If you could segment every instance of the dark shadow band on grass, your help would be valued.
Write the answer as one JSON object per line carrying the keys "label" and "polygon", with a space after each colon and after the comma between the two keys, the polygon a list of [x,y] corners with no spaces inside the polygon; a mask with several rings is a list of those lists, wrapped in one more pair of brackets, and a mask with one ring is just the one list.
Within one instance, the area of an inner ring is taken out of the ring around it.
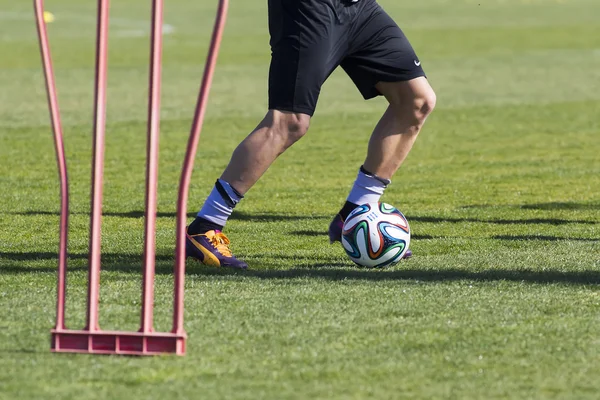
{"label": "dark shadow band on grass", "polygon": [[458,223],[469,222],[490,224],[507,225],[532,224],[564,225],[569,224],[581,224],[592,225],[597,224],[600,222],[587,220],[571,220],[567,219],[545,218],[521,219],[491,219],[469,218],[436,217],[426,216],[407,216],[409,221],[416,221],[426,223],[445,223],[443,222]]}
{"label": "dark shadow band on grass", "polygon": [[[409,221],[428,223],[463,223],[467,222],[504,225],[535,224],[561,225],[572,224],[581,224],[592,225],[599,224],[600,222],[588,220],[579,220],[548,218],[512,219],[487,219],[463,217],[447,217],[431,216],[407,215]],[[231,215],[230,220],[262,222],[274,222],[295,220],[318,219],[329,219],[332,215],[304,215],[260,213],[251,213],[236,211]],[[144,218],[144,211],[115,212],[105,211],[102,215],[107,217],[128,218]],[[42,215],[50,215],[59,216],[59,211],[44,211],[31,211],[15,212],[9,213],[15,215],[33,216]],[[157,212],[157,218],[175,218],[176,214],[173,212]],[[89,215],[89,212],[73,212],[72,215]],[[188,218],[192,218],[196,216],[195,212],[186,214]]]}
{"label": "dark shadow band on grass", "polygon": [[324,279],[336,281],[353,280],[380,281],[408,281],[431,282],[457,281],[476,282],[507,281],[541,284],[554,284],[558,283],[576,285],[600,285],[600,271],[594,270],[572,271],[574,272],[560,271],[506,270],[493,270],[473,271],[457,269],[433,269],[423,270],[407,269],[402,267],[407,262],[402,262],[400,266],[388,269],[380,269],[376,270],[357,268],[341,268],[342,264],[334,265],[327,263],[315,264],[311,267],[298,267],[287,270],[259,270],[237,271],[203,267],[202,271],[204,275],[217,276],[247,276],[262,279],[292,279],[301,278]]}
{"label": "dark shadow band on grass", "polygon": [[[214,268],[195,263],[187,263],[187,274],[191,276],[202,276],[214,278],[241,279],[250,278],[279,280],[294,279],[322,279],[336,281],[353,280],[376,281],[409,281],[432,282],[457,281],[477,282],[508,281],[541,284],[600,285],[600,270],[587,269],[578,271],[568,271],[544,270],[546,271],[490,269],[478,271],[465,269],[432,268],[420,270],[410,269],[410,261],[402,261],[397,267],[377,270],[359,268],[350,262],[338,259],[329,259],[299,258],[291,258],[301,263],[290,269],[269,269],[240,271],[224,268]],[[57,260],[56,253],[44,253],[0,253],[0,258],[15,261],[0,268],[0,274],[55,273],[56,267],[27,267],[24,263],[29,260]],[[107,253],[102,256],[102,269],[108,271],[141,274],[141,256],[125,254]],[[169,255],[157,255],[156,274],[167,275],[173,273],[173,257]],[[70,266],[68,271],[87,271],[87,265]],[[73,260],[87,259],[87,254],[71,254],[69,258]]]}
{"label": "dark shadow band on grass", "polygon": [[600,203],[567,202],[550,202],[546,203],[520,204],[503,205],[483,204],[466,205],[459,208],[466,209],[481,209],[494,208],[498,209],[505,208],[514,208],[530,210],[600,210]]}
{"label": "dark shadow band on grass", "polygon": [[[0,260],[6,260],[19,261],[17,263],[0,268],[0,274],[17,273],[50,272],[57,270],[55,266],[50,268],[26,267],[27,261],[52,260],[58,265],[58,257],[57,253],[47,252],[26,252],[22,253],[12,252],[0,252]],[[101,253],[101,270],[137,273],[141,273],[142,267],[142,254]],[[173,274],[174,255],[156,254],[156,274]],[[76,267],[69,264],[73,261],[88,259],[88,253],[68,253],[67,265],[68,271],[87,271],[87,262],[83,267],[81,260]]]}
{"label": "dark shadow band on grass", "polygon": [[43,351],[31,349],[12,349],[0,348],[0,354],[43,354],[41,353],[49,354],[49,350],[43,350]]}
{"label": "dark shadow band on grass", "polygon": [[[297,231],[291,231],[290,234],[300,236],[307,236],[312,237],[323,236],[327,236],[329,232],[323,231],[301,230]],[[420,235],[412,234],[411,239],[416,240],[429,239],[444,238],[446,237],[438,236],[440,237],[436,237],[429,235]]]}
{"label": "dark shadow band on grass", "polygon": [[[281,214],[259,213],[250,213],[235,211],[228,220],[264,222],[274,222],[295,220],[316,219],[330,218],[332,216],[314,215],[291,215]],[[131,218],[135,219],[144,218],[145,214],[144,211],[114,212],[106,211],[101,215],[108,217],[127,218]],[[61,214],[57,211],[47,211],[33,211],[13,212],[9,214],[16,215],[30,216],[49,215],[58,216]],[[157,212],[157,218],[176,218],[176,212]],[[72,212],[71,215],[90,215],[89,212]],[[187,218],[193,218],[196,216],[196,212],[187,213]]]}
{"label": "dark shadow band on grass", "polygon": [[539,235],[496,235],[491,238],[499,240],[516,241],[573,241],[596,242],[600,242],[600,239],[582,238],[575,238],[569,237],[569,238],[553,236]]}
{"label": "dark shadow band on grass", "polygon": [[[110,212],[104,211],[101,215],[108,217],[131,218],[135,219],[144,218],[145,214],[144,211],[115,212]],[[30,216],[59,216],[61,212],[55,211],[24,211],[20,212],[12,212],[11,214],[15,215]],[[176,214],[172,212],[157,212],[157,218],[175,218]],[[88,212],[71,212],[70,215],[85,215],[89,216],[91,214]],[[187,216],[189,218],[195,217],[196,213],[188,213]]]}

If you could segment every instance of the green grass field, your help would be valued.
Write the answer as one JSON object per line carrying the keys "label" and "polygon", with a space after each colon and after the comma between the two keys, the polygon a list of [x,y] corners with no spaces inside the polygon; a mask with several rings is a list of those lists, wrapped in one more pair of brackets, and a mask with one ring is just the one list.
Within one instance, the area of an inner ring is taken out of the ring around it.
{"label": "green grass field", "polygon": [[[54,324],[59,197],[57,173],[31,2],[0,1],[0,399],[505,399],[598,398],[600,369],[600,5],[597,0],[430,0],[426,1],[380,0],[413,42],[438,97],[438,106],[383,200],[400,208],[411,222],[414,258],[388,270],[356,269],[339,246],[328,245],[327,224],[343,202],[364,156],[368,137],[386,104],[380,99],[365,103],[344,73],[335,73],[325,86],[309,135],[281,157],[239,205],[227,228],[235,254],[250,261],[250,272],[211,269],[189,261],[187,266],[185,326],[189,336],[187,355],[146,358],[50,354],[49,331]],[[149,1],[131,0],[112,4],[101,299],[101,326],[106,329],[138,329],[144,196],[145,130]],[[94,1],[47,0],[47,7],[57,18],[49,27],[63,115],[72,194],[67,323],[70,328],[82,328],[85,317],[95,10]],[[175,201],[178,179],[215,9],[215,1],[168,0],[165,11],[164,79],[157,237],[156,329],[170,330]],[[238,143],[265,113],[269,56],[266,1],[233,1],[199,150],[190,195],[190,216],[199,208]]]}

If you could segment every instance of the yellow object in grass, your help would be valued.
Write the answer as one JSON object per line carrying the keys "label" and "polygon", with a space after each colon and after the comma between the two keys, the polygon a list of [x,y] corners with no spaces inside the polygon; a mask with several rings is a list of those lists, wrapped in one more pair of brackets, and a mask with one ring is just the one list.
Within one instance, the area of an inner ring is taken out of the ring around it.
{"label": "yellow object in grass", "polygon": [[54,22],[55,18],[55,17],[51,12],[45,11],[43,15],[44,19],[44,20],[46,23],[50,23]]}

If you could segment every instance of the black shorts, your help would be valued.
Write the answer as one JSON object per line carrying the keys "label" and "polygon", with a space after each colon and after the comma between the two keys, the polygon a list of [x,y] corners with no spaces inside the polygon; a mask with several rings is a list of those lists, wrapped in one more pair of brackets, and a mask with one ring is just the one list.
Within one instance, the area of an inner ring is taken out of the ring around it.
{"label": "black shorts", "polygon": [[269,76],[269,108],[313,115],[323,83],[337,67],[341,66],[350,77],[366,100],[380,95],[375,86],[378,82],[408,81],[425,74],[411,45],[399,27],[375,0],[361,0],[355,3],[345,0],[268,0],[270,40],[272,55]]}

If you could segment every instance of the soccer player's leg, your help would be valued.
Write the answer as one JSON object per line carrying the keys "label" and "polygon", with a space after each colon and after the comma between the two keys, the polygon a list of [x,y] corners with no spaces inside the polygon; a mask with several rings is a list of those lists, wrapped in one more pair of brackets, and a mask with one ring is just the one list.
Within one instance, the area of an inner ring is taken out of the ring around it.
{"label": "soccer player's leg", "polygon": [[[398,26],[375,2],[366,7],[358,24],[357,34],[353,39],[353,49],[341,65],[355,83],[366,100],[381,95],[385,96],[390,104],[373,132],[369,142],[367,155],[345,204],[330,225],[330,240],[337,240],[343,221],[352,210],[361,203],[378,201],[394,174],[407,157],[427,117],[435,107],[435,94],[425,77],[421,64],[408,40]],[[413,253],[407,252],[405,258],[410,257]]]}
{"label": "soccer player's leg", "polygon": [[[343,207],[330,223],[329,234],[330,242],[339,241],[341,236],[343,222],[350,212],[360,204],[379,201],[386,187],[391,183],[391,179],[407,157],[427,117],[434,108],[436,99],[435,94],[424,77],[418,77],[406,82],[381,82],[376,85],[378,89],[388,100],[390,104],[374,130],[369,141],[367,156],[360,170],[349,195]],[[412,256],[410,249],[403,258],[408,258]]]}
{"label": "soccer player's leg", "polygon": [[315,21],[322,20],[324,26],[334,22],[326,4],[319,0],[312,0],[300,2],[290,2],[279,0],[270,0],[269,5],[269,24],[271,35],[272,58],[269,75],[269,111],[257,128],[240,143],[233,153],[230,161],[196,218],[187,229],[187,255],[208,265],[238,268],[247,268],[247,264],[233,256],[229,248],[229,241],[222,231],[235,206],[266,171],[277,157],[304,135],[308,129],[310,119],[315,109],[321,86],[336,64],[331,57],[330,36],[314,28]]}
{"label": "soccer player's leg", "polygon": [[247,268],[247,264],[234,256],[229,247],[229,240],[222,232],[227,220],[232,213],[235,207],[243,198],[245,194],[258,180],[270,166],[277,157],[305,134],[308,128],[310,117],[305,114],[274,110],[270,110],[257,128],[244,139],[233,152],[230,162],[215,185],[196,218],[189,226],[187,232],[187,255],[198,260],[207,265],[229,267],[243,269]]}
{"label": "soccer player's leg", "polygon": [[437,97],[425,77],[418,77],[408,81],[390,82],[379,82],[376,86],[379,92],[385,96],[389,103],[388,107],[372,134],[369,142],[367,156],[364,163],[364,168],[383,178],[390,179],[401,166],[412,148],[423,125],[435,106]]}

